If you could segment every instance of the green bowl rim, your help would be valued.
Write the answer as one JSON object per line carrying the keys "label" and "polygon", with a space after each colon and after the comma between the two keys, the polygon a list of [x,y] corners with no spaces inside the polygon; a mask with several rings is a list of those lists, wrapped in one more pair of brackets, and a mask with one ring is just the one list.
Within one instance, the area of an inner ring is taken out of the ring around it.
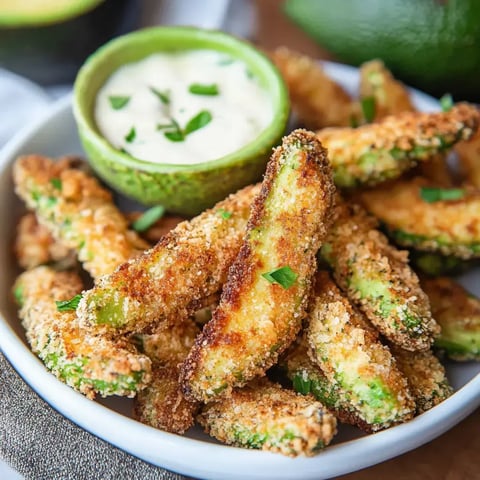
{"label": "green bowl rim", "polygon": [[[80,136],[88,138],[89,144],[103,156],[123,166],[153,173],[168,173],[202,171],[228,166],[257,157],[263,151],[269,150],[280,137],[285,130],[289,114],[289,101],[287,89],[279,71],[269,58],[248,42],[220,31],[183,26],[166,27],[162,26],[142,29],[116,38],[106,43],[90,55],[78,73],[74,85],[73,110]],[[238,150],[219,158],[197,164],[185,165],[177,165],[165,163],[155,163],[137,159],[116,149],[92,127],[83,96],[85,92],[84,86],[95,73],[98,66],[103,64],[110,57],[115,55],[131,42],[141,42],[151,36],[161,39],[169,36],[178,34],[191,36],[196,39],[204,39],[213,40],[220,45],[231,47],[230,55],[235,56],[235,50],[242,49],[248,53],[250,64],[256,62],[268,81],[268,87],[272,99],[273,113],[273,118],[270,124],[252,141]]]}

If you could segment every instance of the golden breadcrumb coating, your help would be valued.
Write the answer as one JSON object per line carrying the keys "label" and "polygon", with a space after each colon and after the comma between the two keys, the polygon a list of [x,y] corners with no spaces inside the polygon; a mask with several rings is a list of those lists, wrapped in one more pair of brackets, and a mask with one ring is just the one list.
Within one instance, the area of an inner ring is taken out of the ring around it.
{"label": "golden breadcrumb coating", "polygon": [[408,350],[424,350],[430,347],[439,329],[431,314],[428,299],[421,289],[416,275],[409,266],[407,252],[398,250],[389,244],[385,236],[376,229],[377,223],[358,205],[337,200],[337,217],[329,233],[321,252],[322,256],[332,268],[336,282],[349,298],[367,317],[377,329],[393,343],[397,344]]}
{"label": "golden breadcrumb coating", "polygon": [[[478,213],[480,208],[480,191],[470,186],[446,190],[435,185],[426,179],[418,177],[410,180],[402,180],[386,186],[380,186],[374,189],[362,192],[359,197],[363,205],[384,224],[393,240],[398,244],[426,251],[438,251],[445,255],[454,255],[465,259],[480,257],[480,217]],[[451,193],[456,194],[456,198],[451,200],[439,200],[429,201],[428,197],[424,198],[432,189],[446,194]]]}
{"label": "golden breadcrumb coating", "polygon": [[15,298],[21,307],[19,314],[26,332],[26,336],[33,352],[39,356],[51,372],[61,380],[90,398],[94,398],[95,394],[106,396],[110,395],[133,396],[150,382],[150,360],[144,355],[136,353],[132,345],[125,341],[113,342],[100,336],[93,335],[78,325],[74,309],[59,312],[55,301],[69,300],[81,292],[83,286],[78,276],[70,272],[57,272],[49,267],[41,266],[23,273],[16,281],[14,289]]}
{"label": "golden breadcrumb coating", "polygon": [[466,182],[480,189],[480,131],[475,136],[468,141],[464,142],[460,142],[456,145],[455,150],[458,156],[461,171]]}
{"label": "golden breadcrumb coating", "polygon": [[159,364],[154,362],[152,366],[152,382],[147,388],[138,393],[134,400],[134,407],[133,414],[134,418],[143,423],[168,432],[182,434],[186,432],[194,423],[195,417],[199,408],[199,403],[195,401],[189,401],[184,398],[178,380],[178,368]]}
{"label": "golden breadcrumb coating", "polygon": [[390,349],[396,360],[399,369],[405,376],[416,405],[416,414],[420,414],[432,408],[450,396],[454,392],[447,379],[445,369],[436,356],[429,350],[421,352],[412,352],[406,351],[391,344]]}
{"label": "golden breadcrumb coating", "polygon": [[279,453],[292,457],[300,455],[307,456],[314,455],[331,441],[336,432],[336,420],[330,413],[326,412],[321,403],[315,401],[313,397],[300,395],[292,391],[283,389],[280,385],[271,382],[264,378],[252,382],[240,389],[234,391],[231,397],[206,405],[197,419],[208,434],[225,443],[237,446]]}
{"label": "golden breadcrumb coating", "polygon": [[142,332],[147,328],[156,329],[162,324],[176,324],[179,318],[185,318],[212,302],[211,295],[217,293],[226,280],[228,269],[240,249],[252,201],[260,186],[248,186],[193,219],[181,223],[161,239],[156,246],[119,267],[114,273],[101,279],[92,290],[85,292],[77,310],[79,317],[84,324],[96,326],[97,330],[119,335],[130,332]]}
{"label": "golden breadcrumb coating", "polygon": [[328,273],[321,271],[317,274],[313,299],[310,306],[306,334],[312,360],[317,363],[330,381],[338,386],[350,400],[357,415],[374,431],[407,421],[412,418],[415,406],[405,378],[398,368],[394,359],[387,347],[382,344],[360,312],[356,311],[330,278]]}
{"label": "golden breadcrumb coating", "polygon": [[[297,129],[284,139],[282,145],[275,150],[268,164],[261,191],[254,201],[244,242],[237,258],[231,268],[218,307],[198,338],[183,367],[181,380],[187,396],[208,402],[219,395],[229,396],[233,387],[243,385],[255,376],[262,376],[294,339],[300,329],[307,305],[312,277],[316,268],[315,256],[329,227],[333,203],[334,191],[330,168],[325,151],[312,133]],[[264,277],[279,269],[286,269],[291,275],[290,282],[284,284]]]}
{"label": "golden breadcrumb coating", "polygon": [[102,187],[96,179],[77,168],[78,160],[68,158],[57,161],[38,155],[29,155],[18,158],[14,165],[13,172],[16,192],[25,202],[28,208],[35,210],[39,222],[50,230],[54,238],[58,239],[68,248],[76,250],[80,261],[94,279],[110,272],[148,245],[129,229],[126,219],[113,203],[111,193]]}
{"label": "golden breadcrumb coating", "polygon": [[371,99],[373,106],[373,118],[369,120],[377,122],[390,115],[395,115],[403,112],[416,110],[410,98],[410,94],[404,84],[394,78],[391,72],[385,66],[381,60],[376,59],[362,64],[359,71],[360,77],[360,82],[359,93],[360,99]]}
{"label": "golden breadcrumb coating", "polygon": [[435,347],[446,353],[448,357],[458,361],[480,360],[480,300],[471,294],[451,278],[445,277],[431,278],[422,278],[422,287],[428,296],[432,306],[432,312],[441,327],[441,333],[435,342]]}
{"label": "golden breadcrumb coating", "polygon": [[[179,216],[167,214],[158,219],[154,224],[144,231],[137,233],[146,241],[152,245],[156,244],[160,239],[180,223],[186,219]],[[131,224],[140,218],[144,212],[135,211],[125,214],[130,224]]]}
{"label": "golden breadcrumb coating", "polygon": [[353,187],[361,185],[374,185],[389,179],[396,178],[415,165],[449,149],[460,140],[468,140],[477,131],[480,121],[480,112],[475,106],[460,102],[447,112],[424,113],[420,112],[408,112],[384,118],[381,122],[361,126],[357,128],[329,128],[318,131],[317,136],[329,153],[329,157],[334,171],[334,179],[337,186],[344,187]]}
{"label": "golden breadcrumb coating", "polygon": [[17,231],[15,241],[15,252],[19,265],[25,269],[30,269],[40,265],[52,264],[60,264],[64,268],[68,268],[74,266],[76,259],[73,251],[52,237],[49,230],[44,226],[39,224],[34,213],[28,213],[21,217],[17,225]]}
{"label": "golden breadcrumb coating", "polygon": [[300,121],[307,127],[311,129],[318,129],[330,126],[349,126],[351,120],[353,103],[347,92],[338,84],[325,74],[319,63],[306,56],[283,47],[279,47],[272,54],[272,58],[287,85],[292,105]]}
{"label": "golden breadcrumb coating", "polygon": [[341,422],[357,426],[366,432],[372,432],[372,426],[366,423],[358,414],[356,404],[352,402],[348,394],[340,388],[339,383],[335,381],[330,381],[318,364],[311,359],[309,355],[309,344],[302,333],[287,351],[285,356],[281,358],[279,364],[291,381],[293,389],[298,393],[305,394],[311,394],[319,401]]}

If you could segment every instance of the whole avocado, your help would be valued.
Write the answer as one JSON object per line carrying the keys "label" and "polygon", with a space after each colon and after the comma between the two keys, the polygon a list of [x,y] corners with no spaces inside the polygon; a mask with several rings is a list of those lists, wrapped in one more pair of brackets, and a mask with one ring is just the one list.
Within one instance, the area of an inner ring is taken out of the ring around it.
{"label": "whole avocado", "polygon": [[480,0],[334,0],[287,0],[284,6],[286,13],[317,41],[328,49],[342,61],[357,65],[373,58],[381,58],[397,77],[410,84],[437,96],[450,92],[456,100],[465,99],[480,102],[480,91],[478,79],[480,75]]}

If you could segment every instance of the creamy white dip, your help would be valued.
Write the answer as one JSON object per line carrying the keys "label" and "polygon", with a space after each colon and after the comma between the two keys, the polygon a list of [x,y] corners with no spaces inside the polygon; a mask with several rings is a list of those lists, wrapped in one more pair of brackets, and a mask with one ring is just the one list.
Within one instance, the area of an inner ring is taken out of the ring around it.
{"label": "creamy white dip", "polygon": [[115,148],[122,149],[134,157],[148,162],[185,165],[200,163],[222,157],[239,149],[255,139],[272,120],[273,108],[270,96],[248,69],[246,64],[223,53],[209,50],[193,50],[174,53],[162,53],[154,54],[138,62],[125,65],[114,72],[97,94],[95,109],[95,121],[101,133]]}

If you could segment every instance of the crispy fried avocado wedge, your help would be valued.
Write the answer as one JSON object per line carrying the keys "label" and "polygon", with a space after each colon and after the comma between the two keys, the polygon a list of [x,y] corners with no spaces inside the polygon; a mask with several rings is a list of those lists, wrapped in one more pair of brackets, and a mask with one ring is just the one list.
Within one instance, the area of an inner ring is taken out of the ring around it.
{"label": "crispy fried avocado wedge", "polygon": [[382,345],[377,335],[368,324],[360,312],[356,311],[330,278],[328,273],[319,271],[316,278],[314,294],[309,311],[306,337],[312,358],[320,367],[330,382],[336,384],[353,405],[358,416],[375,431],[408,420],[413,416],[414,404],[405,378],[397,367],[394,359],[387,347]]}
{"label": "crispy fried avocado wedge", "polygon": [[436,356],[429,350],[421,352],[412,352],[406,351],[394,345],[390,345],[390,349],[396,361],[398,368],[405,376],[416,405],[416,414],[420,414],[432,408],[446,399],[454,392],[447,379],[445,369]]}
{"label": "crispy fried avocado wedge", "polygon": [[469,139],[477,130],[480,120],[480,114],[476,107],[461,103],[453,107],[450,111],[433,113],[407,112],[397,115],[387,117],[378,123],[361,126],[357,128],[328,128],[317,132],[318,138],[327,149],[334,172],[334,179],[337,186],[346,188],[364,185],[374,185],[389,179],[397,178],[404,172],[417,164],[451,148],[457,141]]}
{"label": "crispy fried avocado wedge", "polygon": [[146,354],[152,361],[152,382],[134,398],[134,418],[143,423],[168,432],[181,434],[188,430],[194,423],[195,416],[199,408],[199,403],[185,399],[182,393],[179,382],[179,370],[178,366],[186,357],[200,331],[196,324],[188,318],[176,324],[168,326],[153,334],[138,334],[134,336],[134,341],[141,352]]}
{"label": "crispy fried avocado wedge", "polygon": [[228,269],[235,258],[241,246],[249,214],[251,202],[260,189],[260,186],[248,186],[193,219],[179,224],[162,238],[156,246],[119,267],[113,274],[103,277],[94,288],[84,293],[77,312],[81,321],[88,325],[95,326],[97,330],[116,335],[132,332],[139,333],[151,326],[177,322],[179,318],[185,318],[204,306],[208,306],[212,295],[219,291],[226,280]]}
{"label": "crispy fried avocado wedge", "polygon": [[71,300],[82,291],[82,284],[78,276],[70,272],[57,272],[49,267],[41,266],[19,275],[14,287],[14,295],[20,307],[19,315],[26,332],[27,339],[34,353],[38,355],[52,373],[65,383],[89,397],[117,395],[131,397],[144,388],[150,381],[151,362],[149,358],[136,352],[132,345],[125,341],[114,342],[102,337],[93,335],[79,327],[74,310],[74,301],[66,305],[58,305],[54,302]]}
{"label": "crispy fried avocado wedge", "polygon": [[80,162],[76,159],[66,158],[56,162],[51,159],[36,155],[30,155],[19,158],[14,165],[13,172],[16,193],[25,201],[28,208],[34,210],[40,223],[49,229],[55,239],[59,240],[65,247],[75,250],[85,269],[96,279],[105,274],[109,274],[119,265],[148,246],[134,231],[128,229],[128,224],[124,216],[113,203],[111,193],[102,187],[95,178],[78,168]]}
{"label": "crispy fried avocado wedge", "polygon": [[224,443],[246,448],[259,449],[293,457],[301,455],[312,456],[329,444],[336,432],[336,420],[323,406],[311,396],[302,396],[264,378],[252,382],[240,389],[233,391],[231,397],[207,404],[197,419],[207,433]]}
{"label": "crispy fried avocado wedge", "polygon": [[477,188],[480,188],[480,131],[475,136],[468,141],[464,142],[460,142],[456,145],[455,150],[458,156],[461,173],[463,174],[465,182],[470,184]]}
{"label": "crispy fried avocado wedge", "polygon": [[320,64],[309,57],[293,51],[285,47],[280,47],[273,52],[272,58],[279,70],[288,88],[292,106],[299,119],[307,128],[316,129],[333,126],[350,126],[354,104],[346,91],[326,74]]}
{"label": "crispy fried avocado wedge", "polygon": [[319,401],[341,422],[357,426],[367,432],[371,432],[375,430],[371,426],[362,419],[353,402],[351,402],[350,398],[334,379],[333,382],[329,380],[318,364],[313,361],[308,354],[309,348],[304,335],[300,335],[295,342],[288,350],[279,363],[281,367],[292,382],[292,387],[296,392],[304,395],[311,394]]}
{"label": "crispy fried avocado wedge", "polygon": [[445,255],[453,255],[463,259],[478,258],[480,254],[480,191],[473,187],[467,186],[459,188],[440,188],[433,185],[426,179],[418,177],[411,180],[398,181],[385,187],[381,186],[371,190],[362,192],[359,197],[362,203],[368,211],[378,218],[385,227],[389,235],[397,244],[425,251],[436,251]]}
{"label": "crispy fried avocado wedge", "polygon": [[337,200],[337,216],[321,250],[321,256],[332,268],[336,282],[349,298],[367,317],[378,330],[393,343],[411,351],[429,349],[439,329],[431,314],[428,299],[421,289],[416,275],[408,265],[408,254],[391,246],[385,236],[376,229],[376,221],[357,205]]}
{"label": "crispy fried avocado wedge", "polygon": [[199,337],[183,366],[182,378],[185,394],[206,402],[220,395],[229,396],[233,387],[241,386],[256,376],[260,376],[277,361],[279,354],[289,346],[300,329],[307,305],[311,282],[316,266],[315,256],[329,227],[334,197],[334,187],[326,152],[312,133],[297,129],[284,139],[282,145],[275,150],[268,165],[260,193],[254,201],[244,242],[237,258],[232,266],[217,309]]}
{"label": "crispy fried avocado wedge", "polygon": [[468,292],[459,284],[446,276],[433,279],[422,278],[422,286],[430,300],[433,314],[441,327],[441,333],[435,342],[435,347],[444,352],[450,358],[457,361],[480,360],[480,300]]}
{"label": "crispy fried avocado wedge", "polygon": [[381,60],[372,60],[361,65],[359,72],[360,78],[359,96],[361,101],[364,119],[368,123],[377,122],[390,115],[395,115],[404,112],[411,112],[416,110],[411,100],[410,95],[406,87],[400,81],[396,80]]}
{"label": "crispy fried avocado wedge", "polygon": [[39,224],[34,213],[30,212],[21,217],[17,225],[17,234],[15,240],[15,252],[17,260],[20,266],[25,269],[30,269],[42,265],[55,265],[56,268],[66,269],[74,267],[76,263],[76,256],[73,251],[52,237],[48,228]]}

